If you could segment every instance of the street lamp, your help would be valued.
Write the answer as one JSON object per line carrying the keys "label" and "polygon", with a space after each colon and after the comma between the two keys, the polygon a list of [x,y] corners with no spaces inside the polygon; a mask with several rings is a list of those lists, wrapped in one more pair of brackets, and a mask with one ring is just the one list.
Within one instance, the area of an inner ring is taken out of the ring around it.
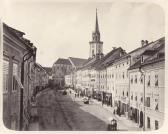
{"label": "street lamp", "polygon": [[145,71],[140,67],[139,66],[139,70],[141,74],[141,78],[142,76],[144,80],[144,87],[143,88],[144,92],[143,99],[144,97],[143,102],[143,106],[144,110],[143,108],[144,113],[143,118],[143,131],[145,131]]}

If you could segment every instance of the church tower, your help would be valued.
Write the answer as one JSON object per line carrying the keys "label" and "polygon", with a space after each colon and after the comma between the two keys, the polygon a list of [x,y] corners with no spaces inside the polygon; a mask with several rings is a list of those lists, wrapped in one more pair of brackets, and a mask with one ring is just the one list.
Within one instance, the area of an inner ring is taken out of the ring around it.
{"label": "church tower", "polygon": [[92,32],[92,41],[89,42],[90,46],[90,53],[89,58],[101,58],[103,55],[103,43],[104,42],[100,41],[100,35],[98,22],[97,9],[96,10],[96,18],[95,31]]}

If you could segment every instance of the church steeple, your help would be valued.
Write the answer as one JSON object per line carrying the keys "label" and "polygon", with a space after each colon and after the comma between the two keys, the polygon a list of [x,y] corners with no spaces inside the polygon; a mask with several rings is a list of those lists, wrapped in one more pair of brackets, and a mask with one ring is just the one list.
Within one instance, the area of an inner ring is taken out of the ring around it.
{"label": "church steeple", "polygon": [[96,17],[95,30],[92,34],[92,40],[96,42],[99,42],[100,40],[100,35],[98,21],[97,8],[96,9]]}
{"label": "church steeple", "polygon": [[92,41],[90,43],[90,56],[88,57],[93,58],[101,58],[103,55],[103,43],[104,42],[100,41],[100,35],[98,22],[97,7],[96,10],[96,18],[95,29],[92,33]]}
{"label": "church steeple", "polygon": [[97,7],[96,10],[96,20],[95,29],[95,33],[99,33],[99,27],[98,22],[97,11]]}

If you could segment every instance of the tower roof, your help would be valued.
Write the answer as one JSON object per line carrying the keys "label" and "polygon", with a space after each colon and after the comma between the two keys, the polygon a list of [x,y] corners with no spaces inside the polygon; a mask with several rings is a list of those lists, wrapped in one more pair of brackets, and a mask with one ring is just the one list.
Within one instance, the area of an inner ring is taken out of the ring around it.
{"label": "tower roof", "polygon": [[96,10],[96,20],[95,29],[95,33],[99,33],[99,29],[98,20],[97,11],[97,7]]}

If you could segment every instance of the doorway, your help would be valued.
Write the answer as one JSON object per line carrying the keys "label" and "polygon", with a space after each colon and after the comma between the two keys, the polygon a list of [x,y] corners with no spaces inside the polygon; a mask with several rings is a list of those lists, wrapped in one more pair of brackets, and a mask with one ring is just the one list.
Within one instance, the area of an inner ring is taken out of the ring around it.
{"label": "doorway", "polygon": [[141,110],[140,115],[140,127],[143,127],[143,112]]}

